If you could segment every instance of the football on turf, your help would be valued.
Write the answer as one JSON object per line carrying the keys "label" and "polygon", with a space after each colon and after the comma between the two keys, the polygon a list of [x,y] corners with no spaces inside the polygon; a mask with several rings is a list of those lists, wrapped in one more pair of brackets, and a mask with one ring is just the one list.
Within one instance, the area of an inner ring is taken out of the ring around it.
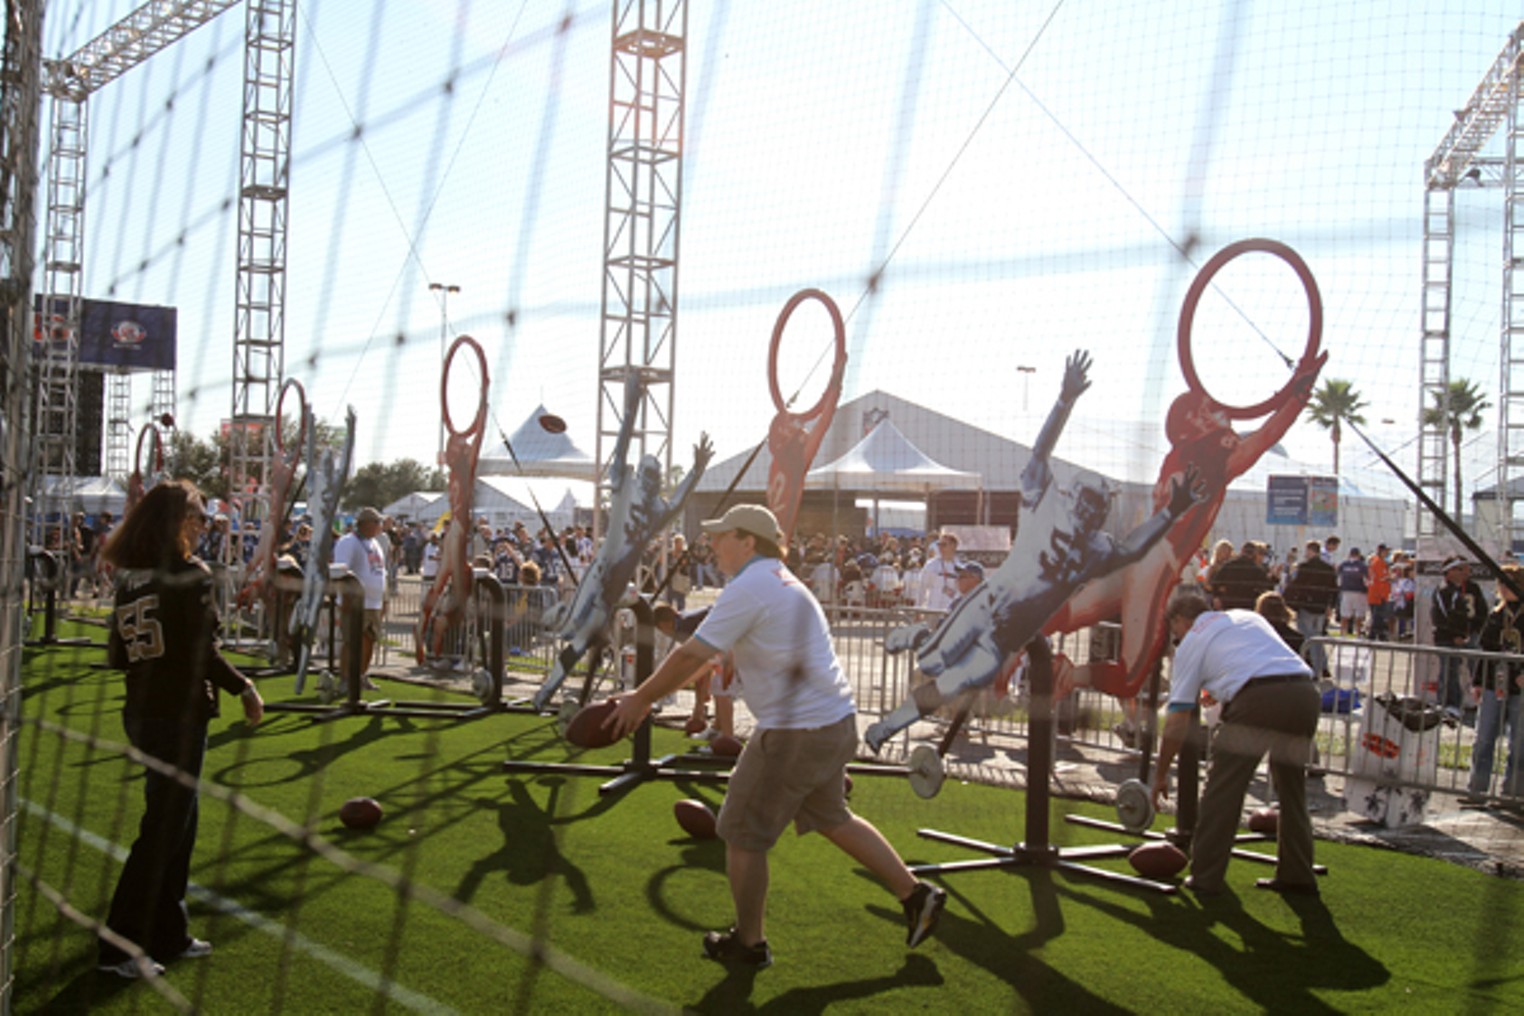
{"label": "football on turf", "polygon": [[1188,858],[1177,846],[1167,841],[1153,841],[1139,846],[1131,851],[1128,858],[1133,867],[1146,878],[1161,879],[1172,877],[1184,869],[1188,862]]}
{"label": "football on turf", "polygon": [[708,726],[707,722],[704,718],[696,716],[690,716],[684,725],[684,732],[689,735],[696,735],[702,733]]}
{"label": "football on turf", "polygon": [[741,753],[743,746],[742,742],[734,736],[721,734],[711,741],[711,751],[715,756],[734,757]]}
{"label": "football on turf", "polygon": [[682,830],[695,839],[713,839],[716,835],[716,816],[704,802],[693,799],[678,800],[674,805],[674,816]]}
{"label": "football on turf", "polygon": [[602,748],[613,744],[620,739],[611,728],[603,725],[617,707],[617,700],[606,699],[581,708],[575,713],[567,725],[564,736],[567,741],[580,748]]}
{"label": "football on turf", "polygon": [[340,807],[339,818],[343,825],[352,829],[368,829],[378,824],[383,815],[383,809],[377,801],[368,797],[357,797],[347,801]]}
{"label": "football on turf", "polygon": [[1247,823],[1248,828],[1253,832],[1268,836],[1276,836],[1278,829],[1278,810],[1271,807],[1263,807],[1250,813]]}

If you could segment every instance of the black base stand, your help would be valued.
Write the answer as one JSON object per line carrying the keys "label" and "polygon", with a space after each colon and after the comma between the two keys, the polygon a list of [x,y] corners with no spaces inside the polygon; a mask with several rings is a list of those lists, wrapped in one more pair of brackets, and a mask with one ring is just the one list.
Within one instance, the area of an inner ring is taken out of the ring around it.
{"label": "black base stand", "polygon": [[308,714],[317,723],[358,715],[418,718],[438,718],[467,721],[511,711],[515,708],[501,699],[505,664],[504,641],[505,593],[501,584],[492,573],[480,569],[473,574],[475,594],[490,601],[482,615],[490,619],[486,667],[492,682],[485,701],[474,704],[428,701],[365,700],[362,696],[361,675],[363,660],[361,637],[364,621],[363,589],[351,575],[337,579],[334,583],[343,611],[343,672],[347,673],[344,701],[337,704],[282,702],[267,704],[266,711]]}
{"label": "black base stand", "polygon": [[[1192,712],[1191,733],[1182,746],[1177,761],[1177,825],[1162,833],[1150,830],[1136,832],[1120,824],[1075,814],[1064,815],[1065,822],[1153,841],[1167,840],[1189,855],[1199,805],[1200,787],[1200,765],[1207,732],[1200,722],[1200,707]],[[1154,739],[1153,718],[1157,716],[1159,691],[1161,682],[1161,662],[1156,662],[1150,679],[1148,700],[1149,736],[1141,755],[1138,778],[1146,784],[1150,780]],[[1230,852],[1232,857],[1274,865],[1278,857],[1235,846]],[[1235,836],[1235,843],[1241,844],[1271,841],[1272,837],[1266,834],[1251,832]],[[1328,870],[1325,865],[1313,864],[1314,874],[1325,875]]]}
{"label": "black base stand", "polygon": [[[599,794],[610,794],[653,780],[679,780],[720,784],[730,778],[729,770],[680,769],[674,765],[675,760],[684,757],[674,754],[652,759],[650,750],[652,722],[649,716],[633,734],[633,756],[618,765],[531,762],[511,759],[503,763],[503,771],[614,777],[599,786]],[[636,683],[642,683],[653,673],[654,641],[653,609],[649,599],[642,595],[632,606],[636,621]]]}
{"label": "black base stand", "polygon": [[23,638],[23,647],[84,646],[104,648],[106,644],[97,642],[86,636],[62,637],[57,636],[59,590],[65,578],[62,564],[54,553],[34,547],[28,552],[34,583],[42,586],[45,591],[43,611],[43,632],[38,638]]}
{"label": "black base stand", "polygon": [[1038,637],[1028,644],[1029,672],[1032,687],[1025,841],[1007,847],[931,829],[917,830],[920,836],[989,854],[990,858],[911,866],[910,870],[918,876],[943,874],[957,871],[1029,867],[1059,870],[1165,894],[1177,893],[1176,885],[1095,867],[1079,862],[1126,856],[1136,844],[1112,844],[1077,847],[1054,847],[1049,840],[1050,781],[1053,762],[1053,682],[1052,649],[1044,638]]}

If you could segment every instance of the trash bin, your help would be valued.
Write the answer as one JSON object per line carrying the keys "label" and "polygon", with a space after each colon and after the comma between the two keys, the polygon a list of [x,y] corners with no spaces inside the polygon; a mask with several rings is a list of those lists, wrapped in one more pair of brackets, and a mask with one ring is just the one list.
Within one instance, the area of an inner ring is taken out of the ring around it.
{"label": "trash bin", "polygon": [[1444,716],[1443,710],[1416,697],[1383,692],[1366,700],[1359,736],[1355,741],[1345,793],[1347,808],[1369,820],[1393,828],[1423,822],[1431,791],[1427,788],[1436,782],[1439,742]]}

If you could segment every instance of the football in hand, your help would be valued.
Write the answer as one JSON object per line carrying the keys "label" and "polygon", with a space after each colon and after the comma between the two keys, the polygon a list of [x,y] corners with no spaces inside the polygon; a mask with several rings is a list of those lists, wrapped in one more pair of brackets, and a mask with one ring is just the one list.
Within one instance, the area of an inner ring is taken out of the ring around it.
{"label": "football in hand", "polygon": [[351,829],[369,829],[378,824],[383,815],[383,809],[377,801],[368,797],[357,797],[347,801],[340,807],[339,818],[343,825]]}
{"label": "football in hand", "polygon": [[620,739],[613,728],[604,725],[619,705],[615,699],[606,699],[584,706],[573,715],[565,730],[565,740],[578,747],[591,749],[610,746]]}
{"label": "football in hand", "polygon": [[716,816],[704,802],[693,799],[678,800],[674,805],[674,817],[682,830],[695,839],[713,839],[716,835]]}
{"label": "football in hand", "polygon": [[1128,856],[1128,860],[1139,874],[1151,879],[1163,879],[1172,877],[1185,868],[1189,859],[1177,846],[1167,841],[1154,841],[1138,846]]}

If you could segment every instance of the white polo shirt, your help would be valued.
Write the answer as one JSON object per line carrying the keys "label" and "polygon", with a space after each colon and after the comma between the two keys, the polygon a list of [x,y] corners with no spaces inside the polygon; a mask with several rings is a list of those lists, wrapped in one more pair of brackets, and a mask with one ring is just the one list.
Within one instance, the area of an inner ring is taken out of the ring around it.
{"label": "white polo shirt", "polygon": [[856,712],[851,691],[835,653],[825,615],[806,585],[778,560],[759,556],[752,558],[725,587],[692,638],[718,652],[733,652],[736,672],[742,676],[742,696],[759,729],[810,729],[831,725]]}
{"label": "white polo shirt", "polygon": [[1195,707],[1203,689],[1224,705],[1248,682],[1258,677],[1298,674],[1310,678],[1313,672],[1304,660],[1289,648],[1265,619],[1253,611],[1233,609],[1226,611],[1211,611],[1201,614],[1176,649],[1171,670],[1168,712],[1187,711]]}

